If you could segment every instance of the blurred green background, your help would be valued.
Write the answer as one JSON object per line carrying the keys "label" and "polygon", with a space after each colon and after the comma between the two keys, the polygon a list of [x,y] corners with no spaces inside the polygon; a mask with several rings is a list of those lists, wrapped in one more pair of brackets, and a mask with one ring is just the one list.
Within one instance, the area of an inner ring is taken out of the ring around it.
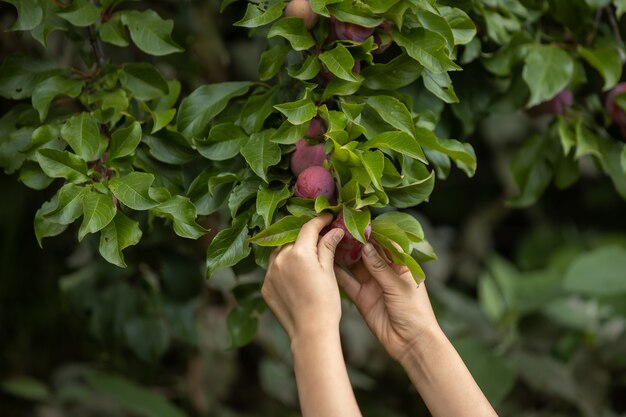
{"label": "blurred green background", "polygon": [[[257,338],[244,348],[231,349],[226,319],[236,305],[236,297],[258,286],[264,274],[253,267],[222,271],[207,282],[204,278],[204,259],[207,241],[183,241],[157,224],[127,256],[128,269],[122,270],[105,262],[97,255],[97,242],[88,238],[78,245],[72,232],[45,241],[43,250],[38,247],[33,230],[33,214],[52,193],[29,190],[11,176],[0,173],[0,414],[8,416],[298,416],[296,394],[286,336],[268,312],[259,317]],[[521,111],[491,112],[466,138],[459,123],[450,121],[445,128],[473,144],[480,164],[476,176],[470,180],[454,169],[447,181],[439,181],[429,202],[409,211],[420,219],[439,259],[425,265],[427,284],[441,324],[501,416],[626,416],[626,205],[607,178],[590,163],[581,162],[582,179],[566,191],[550,187],[538,203],[527,209],[509,208],[504,201],[516,193],[509,167],[514,154],[534,132],[542,131],[544,120],[531,119]],[[158,67],[167,78],[179,78],[186,93],[201,83],[256,78],[258,58],[265,45],[242,29],[230,26],[243,14],[243,5],[235,4],[220,15],[218,1],[160,1],[142,2],[175,21],[174,38],[187,52],[158,59]],[[346,359],[363,413],[369,416],[425,416],[429,414],[400,368],[388,358],[366,328],[354,308],[346,300],[342,328]],[[24,32],[0,32],[0,57],[16,52],[70,60],[75,48],[61,33],[52,33],[46,52]],[[106,54],[116,63],[145,59],[136,49],[106,46]],[[458,92],[472,85],[479,70],[473,63],[453,79]],[[15,19],[14,8],[0,2],[0,27],[7,29]],[[0,113],[4,114],[14,103],[1,99]],[[209,218],[206,225],[219,229],[219,219]],[[449,109],[444,110],[442,120],[452,120]]]}

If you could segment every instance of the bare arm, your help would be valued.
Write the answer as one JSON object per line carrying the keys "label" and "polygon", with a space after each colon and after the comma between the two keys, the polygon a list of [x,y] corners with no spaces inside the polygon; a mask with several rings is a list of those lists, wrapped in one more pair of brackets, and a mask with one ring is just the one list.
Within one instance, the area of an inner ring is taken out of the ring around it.
{"label": "bare arm", "polygon": [[353,267],[351,274],[335,266],[338,282],[352,299],[372,331],[378,338],[391,356],[402,365],[434,417],[493,417],[497,415],[469,372],[462,360],[437,323],[424,284],[417,286],[407,268],[394,265],[383,258],[373,245],[367,244],[363,251],[363,260]]}
{"label": "bare arm", "polygon": [[333,268],[335,249],[344,232],[335,228],[318,241],[319,233],[333,218],[329,215],[323,215],[308,222],[301,230],[295,243],[281,248],[272,254],[262,291],[264,298],[290,337],[301,410],[304,417],[361,417],[348,376],[341,348],[339,333],[339,323],[341,315],[341,307],[339,291]]}

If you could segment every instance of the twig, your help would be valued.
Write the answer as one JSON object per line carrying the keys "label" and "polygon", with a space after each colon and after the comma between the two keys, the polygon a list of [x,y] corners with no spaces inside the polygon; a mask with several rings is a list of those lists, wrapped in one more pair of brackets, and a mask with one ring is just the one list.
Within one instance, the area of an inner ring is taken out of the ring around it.
{"label": "twig", "polygon": [[624,43],[621,36],[618,23],[615,18],[614,14],[613,14],[611,9],[606,9],[606,12],[609,18],[609,21],[613,31],[616,40],[621,48],[625,47],[624,46]]}
{"label": "twig", "polygon": [[105,56],[103,50],[102,44],[100,40],[95,31],[94,24],[88,27],[89,38],[90,42],[96,61],[96,65],[98,69],[102,68],[105,63]]}

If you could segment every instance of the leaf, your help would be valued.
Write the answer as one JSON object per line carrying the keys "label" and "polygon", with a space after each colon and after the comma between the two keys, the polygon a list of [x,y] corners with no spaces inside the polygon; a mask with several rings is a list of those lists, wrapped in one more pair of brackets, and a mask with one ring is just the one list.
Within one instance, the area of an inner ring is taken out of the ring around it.
{"label": "leaf", "polygon": [[17,20],[10,30],[15,31],[28,31],[33,29],[41,23],[43,16],[43,11],[39,1],[37,0],[2,0],[14,5],[17,10]]}
{"label": "leaf", "polygon": [[470,177],[474,175],[477,165],[476,156],[474,150],[470,144],[457,141],[453,139],[439,139],[433,132],[421,127],[417,127],[415,135],[419,143],[424,147],[432,149],[442,153],[450,157],[457,165],[461,169]]}
{"label": "leaf", "polygon": [[300,51],[308,49],[314,46],[315,42],[313,38],[305,27],[303,19],[296,17],[288,17],[280,20],[273,24],[267,36],[269,38],[279,36],[288,40],[292,48],[297,51]]}
{"label": "leaf", "polygon": [[592,50],[579,45],[577,49],[578,53],[592,66],[601,74],[605,81],[603,90],[606,91],[615,86],[620,80],[622,73],[622,60],[620,54],[620,50],[614,42],[605,41],[598,44]]}
{"label": "leaf", "polygon": [[56,207],[44,215],[46,221],[64,225],[67,225],[72,223],[83,214],[83,197],[89,190],[86,188],[81,186],[77,186],[71,183],[66,183],[56,194],[57,200]]}
{"label": "leaf", "polygon": [[256,133],[261,131],[266,121],[274,111],[273,106],[278,96],[278,87],[273,87],[264,92],[249,97],[240,115],[240,124],[248,134]]}
{"label": "leaf", "polygon": [[411,84],[420,77],[423,69],[421,65],[417,64],[415,61],[405,54],[401,54],[387,63],[382,64],[378,63],[365,67],[361,73],[364,78],[363,85],[371,89],[378,90],[395,90]]}
{"label": "leaf", "polygon": [[470,17],[462,10],[458,8],[446,7],[438,7],[441,14],[447,21],[452,31],[455,45],[465,45],[470,43],[476,34],[476,27]]}
{"label": "leaf", "polygon": [[110,180],[108,186],[112,193],[125,205],[135,210],[147,210],[154,207],[158,204],[150,197],[149,192],[150,187],[155,180],[154,175],[141,172],[132,172],[122,177],[117,177]]}
{"label": "leaf", "polygon": [[210,160],[217,161],[227,160],[233,158],[239,154],[241,148],[249,138],[240,127],[230,123],[224,123],[213,126],[207,139],[203,141],[198,140],[194,142],[199,153],[206,158]]}
{"label": "leaf", "polygon": [[66,96],[74,98],[79,96],[83,88],[85,83],[82,81],[68,79],[62,76],[53,76],[42,81],[33,91],[32,96],[32,106],[39,112],[40,120],[42,123],[47,117],[49,107],[56,96]]}
{"label": "leaf", "polygon": [[276,105],[273,107],[286,116],[288,121],[293,125],[300,125],[309,121],[316,116],[318,111],[316,106],[311,97],[307,95],[302,99],[292,102]]}
{"label": "leaf", "polygon": [[319,60],[318,55],[312,54],[307,56],[305,60],[299,68],[295,68],[291,67],[288,68],[288,73],[291,77],[299,80],[304,81],[311,79],[318,75],[321,69]]}
{"label": "leaf", "polygon": [[278,164],[281,158],[281,151],[279,145],[270,141],[273,131],[268,130],[258,133],[252,134],[246,143],[241,147],[241,154],[246,160],[252,170],[267,183],[267,171],[269,167]]}
{"label": "leaf", "polygon": [[121,13],[114,13],[108,20],[100,25],[99,31],[99,35],[102,41],[120,47],[127,47],[129,44],[124,28],[121,17]]}
{"label": "leaf", "polygon": [[196,223],[197,212],[195,207],[189,198],[180,195],[176,195],[167,201],[160,204],[153,209],[154,213],[165,216],[173,221],[174,230],[177,235],[184,238],[197,239],[208,232]]}
{"label": "leaf", "polygon": [[52,393],[47,385],[40,381],[34,378],[26,376],[16,377],[3,381],[1,387],[4,392],[17,397],[31,401],[40,402],[50,401],[52,397]]}
{"label": "leaf", "polygon": [[249,255],[251,250],[248,240],[248,228],[245,219],[241,218],[236,218],[230,227],[219,232],[213,239],[207,251],[206,259],[207,273],[207,277],[211,277],[215,271],[219,269],[234,266]]}
{"label": "leaf", "polygon": [[100,231],[112,221],[117,211],[115,204],[111,195],[106,195],[96,191],[92,191],[82,195],[83,213],[83,220],[78,233],[78,240],[81,241],[89,233],[94,233]]}
{"label": "leaf", "polygon": [[455,44],[455,39],[451,28],[447,20],[441,16],[425,9],[421,9],[416,13],[420,24],[421,22],[422,27],[435,33],[443,37],[449,50],[452,50]]}
{"label": "leaf", "polygon": [[94,116],[87,112],[84,112],[72,117],[66,122],[61,130],[61,136],[84,161],[91,161],[97,159],[100,155],[103,149],[104,138],[101,136],[99,126]]}
{"label": "leaf", "polygon": [[447,73],[438,74],[434,74],[427,70],[424,70],[422,76],[425,87],[437,97],[447,103],[458,103],[459,101],[452,84],[452,81]]}
{"label": "leaf", "polygon": [[258,70],[260,80],[265,81],[272,78],[280,71],[283,62],[291,50],[287,45],[277,45],[270,49],[263,52],[260,58]]}
{"label": "leaf", "polygon": [[129,218],[118,209],[114,218],[102,229],[100,238],[99,249],[100,254],[109,262],[120,267],[126,268],[126,264],[122,252],[125,248],[135,245],[141,240],[142,233],[137,222]]}
{"label": "leaf", "polygon": [[413,120],[409,111],[404,104],[394,97],[388,96],[372,96],[367,99],[367,104],[374,109],[383,120],[392,126],[413,136],[415,135]]}
{"label": "leaf", "polygon": [[408,213],[397,211],[389,211],[377,216],[372,223],[372,228],[377,221],[382,221],[391,223],[399,227],[413,241],[420,241],[424,239],[424,233],[421,225],[415,217]]}
{"label": "leaf", "polygon": [[42,247],[42,242],[43,238],[48,237],[56,236],[63,232],[67,227],[67,225],[60,224],[46,219],[45,216],[55,210],[58,205],[58,199],[57,194],[49,201],[44,203],[36,212],[34,222],[34,229],[37,241],[40,247]]}
{"label": "leaf", "polygon": [[248,344],[253,340],[257,333],[258,323],[258,319],[256,316],[256,310],[253,303],[247,302],[244,304],[239,304],[228,314],[227,323],[228,331],[230,338],[230,348],[237,348]]}
{"label": "leaf", "polygon": [[343,80],[354,82],[358,81],[360,79],[353,72],[353,68],[355,64],[354,59],[346,47],[339,43],[334,48],[319,55],[319,59],[332,74]]}
{"label": "leaf", "polygon": [[381,181],[383,174],[385,162],[385,156],[379,151],[363,151],[358,154],[359,159],[361,160],[362,166],[364,168],[372,182],[372,184],[377,190],[382,191],[383,187]]}
{"label": "leaf", "polygon": [[558,47],[553,45],[535,45],[529,52],[525,59],[525,65],[523,71],[523,78],[530,90],[531,94],[527,107],[531,107],[545,101],[549,100],[566,87],[572,79],[574,72],[574,62],[570,55]]}
{"label": "leaf", "polygon": [[222,83],[202,86],[195,90],[181,102],[177,117],[177,126],[180,132],[188,136],[196,137],[201,135],[208,125],[211,120],[225,108],[230,99],[246,94],[252,84],[249,82],[226,82]]}
{"label": "leaf", "polygon": [[[100,394],[114,401],[118,405],[127,409],[138,416],[149,417],[187,417],[186,413],[166,400],[163,396],[158,395],[154,392],[143,387],[125,378],[111,374],[98,371],[92,371],[90,370],[84,373],[84,377],[88,384],[94,390]],[[165,329],[161,328],[157,329],[153,326],[149,326],[146,336],[152,338],[161,333]]]}
{"label": "leaf", "polygon": [[392,33],[394,40],[399,46],[403,47],[408,55],[434,74],[439,74],[444,72],[460,70],[461,68],[452,61],[445,50],[446,40],[436,33],[422,28],[416,28],[404,33],[394,29]]}
{"label": "leaf", "polygon": [[275,246],[280,246],[295,241],[302,226],[312,218],[308,216],[299,216],[289,215],[284,217],[265,229],[250,238],[250,242],[260,246],[266,246],[270,247]]}
{"label": "leaf", "polygon": [[151,100],[168,94],[169,88],[167,83],[158,71],[153,65],[146,63],[132,63],[124,65],[120,79],[122,86],[130,91],[134,97],[140,100]]}
{"label": "leaf", "polygon": [[435,178],[433,171],[427,178],[413,182],[409,184],[391,188],[386,188],[385,191],[389,199],[389,205],[398,208],[406,208],[415,206],[425,201],[427,201],[433,191]]}
{"label": "leaf", "polygon": [[343,212],[344,222],[349,232],[359,241],[364,244],[368,242],[364,234],[366,227],[370,224],[371,214],[369,209],[357,210],[345,205],[343,207]]}
{"label": "leaf", "polygon": [[377,135],[363,144],[362,146],[367,149],[375,148],[392,150],[418,160],[424,163],[427,163],[426,158],[417,140],[411,135],[402,131],[388,131]]}
{"label": "leaf", "polygon": [[153,317],[133,317],[124,322],[124,333],[127,343],[138,357],[147,362],[154,362],[166,352],[169,346],[171,337],[166,323],[163,318]]}
{"label": "leaf", "polygon": [[87,167],[86,162],[77,156],[66,151],[61,151],[54,149],[41,149],[37,151],[36,158],[44,173],[50,177],[55,178],[64,178],[70,182],[79,183],[89,181],[87,174]]}
{"label": "leaf", "polygon": [[273,220],[275,212],[278,206],[289,198],[290,198],[292,194],[287,185],[283,185],[280,189],[269,189],[264,186],[260,187],[256,199],[256,212],[263,218],[266,228],[269,227]]}
{"label": "leaf", "polygon": [[112,133],[109,149],[107,156],[109,160],[113,160],[117,158],[121,158],[133,154],[141,141],[142,137],[142,132],[141,125],[136,120],[132,124],[125,128],[119,129]]}
{"label": "leaf", "polygon": [[155,11],[149,9],[144,11],[128,10],[124,10],[121,14],[122,23],[128,27],[131,38],[137,47],[143,51],[151,55],[160,56],[183,51],[181,47],[172,40],[171,35],[173,27],[173,21],[168,19],[166,20],[162,19]]}
{"label": "leaf", "polygon": [[404,252],[411,252],[411,241],[408,236],[402,228],[391,221],[377,218],[372,221],[372,233],[383,236],[399,245]]}
{"label": "leaf", "polygon": [[545,190],[549,184],[553,174],[553,170],[544,156],[545,150],[545,138],[538,135],[529,139],[518,152],[511,164],[511,168],[514,179],[520,191],[520,195],[506,202],[513,207],[526,207],[534,203]]}
{"label": "leaf", "polygon": [[0,96],[14,100],[18,100],[30,97],[36,86],[50,77],[57,75],[61,75],[64,71],[60,68],[56,62],[28,57],[19,55],[9,55],[0,67]]}
{"label": "leaf", "polygon": [[276,2],[271,6],[264,10],[259,5],[252,3],[248,3],[244,17],[232,25],[249,28],[255,28],[272,22],[281,17],[285,4],[282,2]]}
{"label": "leaf", "polygon": [[403,251],[398,249],[394,242],[384,235],[378,233],[373,230],[372,233],[372,238],[387,250],[391,254],[392,260],[396,265],[405,265],[410,271],[413,278],[418,285],[425,280],[425,274],[418,262],[409,255]]}
{"label": "leaf", "polygon": [[576,292],[595,297],[607,295],[616,295],[626,293],[626,279],[624,272],[626,269],[626,249],[619,246],[604,246],[583,254],[577,257],[572,263],[566,273],[564,283],[566,289]]}
{"label": "leaf", "polygon": [[83,27],[91,25],[97,22],[100,17],[101,12],[100,8],[92,4],[87,0],[74,0],[69,7],[63,9],[56,14],[69,22],[74,26]]}

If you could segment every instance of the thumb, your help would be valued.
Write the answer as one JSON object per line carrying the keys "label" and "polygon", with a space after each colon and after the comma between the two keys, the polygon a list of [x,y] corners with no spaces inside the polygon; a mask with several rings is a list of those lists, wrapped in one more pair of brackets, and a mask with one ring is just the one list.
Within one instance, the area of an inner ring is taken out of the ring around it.
{"label": "thumb", "polygon": [[362,254],[363,263],[371,275],[379,284],[383,290],[388,290],[397,286],[398,281],[398,276],[394,270],[390,267],[389,263],[385,260],[371,243],[368,243],[363,247]]}
{"label": "thumb", "polygon": [[342,239],[344,235],[344,230],[336,228],[331,230],[322,237],[318,243],[318,254],[319,260],[322,266],[331,270],[333,269],[335,252],[337,247],[339,243]]}

